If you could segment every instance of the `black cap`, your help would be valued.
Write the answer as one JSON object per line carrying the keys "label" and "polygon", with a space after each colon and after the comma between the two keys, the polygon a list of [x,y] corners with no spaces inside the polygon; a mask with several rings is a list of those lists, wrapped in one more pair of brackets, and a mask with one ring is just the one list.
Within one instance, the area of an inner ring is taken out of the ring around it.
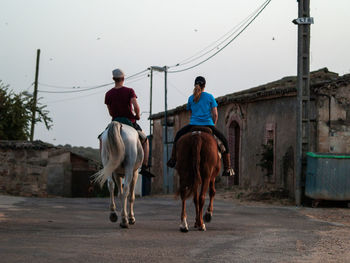
{"label": "black cap", "polygon": [[201,87],[204,87],[206,83],[206,81],[204,77],[200,76],[199,76],[197,77],[196,77],[194,85],[198,85],[197,84]]}

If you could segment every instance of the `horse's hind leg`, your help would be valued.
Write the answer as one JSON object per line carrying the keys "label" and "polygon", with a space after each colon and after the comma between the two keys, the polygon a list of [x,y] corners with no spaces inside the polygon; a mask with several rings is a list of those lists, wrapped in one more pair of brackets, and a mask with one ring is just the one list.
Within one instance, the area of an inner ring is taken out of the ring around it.
{"label": "horse's hind leg", "polygon": [[118,218],[116,211],[116,207],[114,195],[115,184],[113,178],[108,178],[108,187],[110,194],[110,217],[109,217],[111,222],[115,222],[119,219]]}
{"label": "horse's hind leg", "polygon": [[188,232],[189,228],[188,227],[187,219],[186,208],[186,199],[185,195],[186,195],[185,189],[183,190],[181,190],[182,206],[181,218],[180,231],[183,232]]}
{"label": "horse's hind leg", "polygon": [[203,209],[205,202],[205,198],[206,192],[208,188],[209,184],[209,178],[204,178],[204,180],[202,179],[201,191],[199,197],[199,206],[198,220],[197,222],[198,230],[205,231],[206,229],[205,225],[203,221]]}
{"label": "horse's hind leg", "polygon": [[213,214],[213,202],[215,195],[216,192],[215,187],[215,177],[210,181],[209,188],[209,195],[210,199],[206,214],[205,213],[204,220],[206,222],[210,222]]}
{"label": "horse's hind leg", "polygon": [[133,177],[130,185],[129,202],[129,214],[128,216],[129,224],[135,224],[134,208],[135,194],[135,187],[138,177],[138,170],[134,171]]}
{"label": "horse's hind leg", "polygon": [[124,187],[123,192],[120,196],[121,200],[121,217],[122,217],[120,225],[123,228],[128,228],[129,226],[128,216],[127,209],[127,200],[129,195],[129,191],[130,187],[129,186],[131,182],[128,181],[132,179],[133,171],[130,169],[125,168],[125,172]]}

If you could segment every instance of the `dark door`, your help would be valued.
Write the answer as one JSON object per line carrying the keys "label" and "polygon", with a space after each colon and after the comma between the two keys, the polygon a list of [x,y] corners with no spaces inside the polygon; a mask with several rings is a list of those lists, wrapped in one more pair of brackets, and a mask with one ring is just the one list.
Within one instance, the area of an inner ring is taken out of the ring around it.
{"label": "dark door", "polygon": [[240,153],[240,128],[237,122],[235,121],[234,121],[230,123],[229,130],[229,145],[230,149],[231,159],[232,168],[233,168],[236,175],[234,178],[230,179],[230,184],[239,185],[239,179],[240,169],[239,165]]}

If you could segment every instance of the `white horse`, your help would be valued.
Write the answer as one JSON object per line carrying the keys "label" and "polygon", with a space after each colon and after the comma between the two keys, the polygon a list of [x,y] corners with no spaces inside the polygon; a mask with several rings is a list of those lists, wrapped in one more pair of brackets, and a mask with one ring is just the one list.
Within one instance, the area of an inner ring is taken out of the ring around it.
{"label": "white horse", "polygon": [[[115,181],[119,190],[119,194],[121,202],[121,221],[120,226],[123,228],[128,228],[130,224],[135,224],[135,218],[133,209],[135,198],[135,187],[138,177],[138,170],[142,164],[144,155],[141,143],[140,142],[138,133],[134,128],[127,125],[123,125],[119,122],[113,121],[108,126],[101,136],[101,153],[102,163],[104,168],[92,176],[94,181],[98,183],[102,187],[105,182],[108,181],[108,187],[110,194],[110,221],[115,222],[118,220],[114,196]],[[127,207],[127,202],[129,199],[129,214]],[[124,186],[122,183],[122,178],[124,178]]]}

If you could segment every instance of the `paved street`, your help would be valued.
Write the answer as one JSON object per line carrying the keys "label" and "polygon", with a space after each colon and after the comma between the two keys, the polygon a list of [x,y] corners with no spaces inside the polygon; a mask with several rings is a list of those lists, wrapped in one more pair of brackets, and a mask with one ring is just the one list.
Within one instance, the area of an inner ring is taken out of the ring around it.
{"label": "paved street", "polygon": [[[59,198],[26,198],[6,196],[1,195],[0,200],[0,262],[114,262],[275,262],[319,262],[312,259],[317,245],[322,239],[322,233],[339,228],[343,231],[349,231],[349,227],[344,225],[335,225],[324,221],[314,220],[304,215],[296,207],[283,207],[267,205],[251,206],[236,204],[230,202],[215,200],[213,221],[207,224],[207,232],[200,232],[191,228],[188,233],[181,233],[178,228],[181,208],[180,201],[169,196],[137,198],[135,207],[136,224],[127,229],[119,229],[119,223],[109,222],[108,198],[81,199]],[[188,200],[189,225],[193,225],[194,214],[192,201]]]}

